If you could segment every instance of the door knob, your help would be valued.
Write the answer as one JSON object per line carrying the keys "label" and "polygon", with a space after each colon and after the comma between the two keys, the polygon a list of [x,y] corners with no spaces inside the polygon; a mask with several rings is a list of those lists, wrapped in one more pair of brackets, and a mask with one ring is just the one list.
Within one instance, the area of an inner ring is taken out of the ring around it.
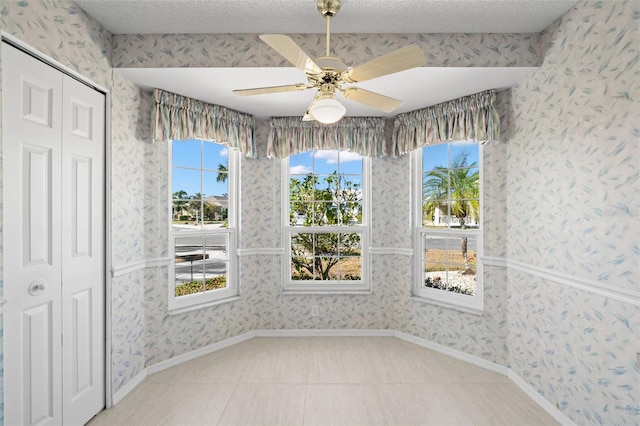
{"label": "door knob", "polygon": [[43,280],[35,280],[30,284],[28,289],[29,293],[33,296],[37,296],[43,292],[45,291],[46,287],[45,281]]}

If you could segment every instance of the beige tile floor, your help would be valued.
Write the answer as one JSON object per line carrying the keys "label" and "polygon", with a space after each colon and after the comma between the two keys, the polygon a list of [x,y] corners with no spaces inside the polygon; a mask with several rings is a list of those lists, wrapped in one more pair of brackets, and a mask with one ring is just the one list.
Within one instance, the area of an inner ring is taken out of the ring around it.
{"label": "beige tile floor", "polygon": [[558,423],[506,377],[393,337],[301,337],[297,338],[256,338],[149,376],[117,405],[101,413],[90,422],[90,426],[109,425],[549,425]]}

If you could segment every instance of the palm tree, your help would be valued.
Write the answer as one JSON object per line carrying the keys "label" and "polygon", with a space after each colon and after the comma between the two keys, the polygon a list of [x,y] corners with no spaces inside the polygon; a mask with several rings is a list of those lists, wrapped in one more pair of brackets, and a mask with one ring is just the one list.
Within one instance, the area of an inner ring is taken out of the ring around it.
{"label": "palm tree", "polygon": [[188,200],[188,195],[186,191],[182,190],[175,192],[172,194],[173,199],[174,213],[174,217],[180,214],[184,206],[188,203],[187,198]]}
{"label": "palm tree", "polygon": [[228,162],[227,160],[227,164],[218,163],[218,173],[216,179],[217,182],[221,182],[223,183],[227,181],[228,179]]}
{"label": "palm tree", "polygon": [[[460,224],[461,229],[466,229],[466,218],[472,218],[477,223],[479,219],[479,173],[477,169],[477,163],[467,164],[469,155],[468,151],[462,151],[452,160],[449,167],[437,166],[432,170],[426,173],[423,180],[423,213],[425,217],[432,217],[438,209],[456,217]],[[463,257],[467,260],[467,238],[462,238],[461,249]]]}

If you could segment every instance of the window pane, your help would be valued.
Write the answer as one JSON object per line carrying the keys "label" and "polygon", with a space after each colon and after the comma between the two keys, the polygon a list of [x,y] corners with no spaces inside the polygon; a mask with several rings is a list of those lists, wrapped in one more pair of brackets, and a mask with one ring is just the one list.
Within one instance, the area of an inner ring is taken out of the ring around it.
{"label": "window pane", "polygon": [[479,144],[472,141],[459,141],[450,143],[450,157],[451,167],[470,166],[477,166],[479,163]]}
{"label": "window pane", "polygon": [[193,198],[197,193],[202,193],[201,184],[201,171],[197,170],[174,168],[172,172],[172,191],[174,199],[180,198],[183,191],[186,195],[181,196],[185,198]]}
{"label": "window pane", "polygon": [[176,237],[175,242],[175,296],[177,297],[204,291],[204,269],[206,254],[204,250],[204,241],[202,236],[186,236],[184,237]]}
{"label": "window pane", "polygon": [[177,166],[195,168],[201,168],[201,140],[187,140],[185,141],[172,141],[172,165]]}
{"label": "window pane", "polygon": [[338,265],[341,280],[361,280],[361,257],[348,257],[346,258],[341,258]]}
{"label": "window pane", "polygon": [[292,263],[291,278],[294,280],[313,280],[313,262],[312,258],[308,257],[292,257]]}
{"label": "window pane", "polygon": [[339,247],[339,234],[333,233],[321,233],[314,235],[314,242],[315,246],[314,250],[314,254],[319,255],[332,254],[337,255]]}
{"label": "window pane", "polygon": [[473,295],[476,290],[476,239],[471,237],[454,237],[450,236],[444,237],[425,236],[425,261],[424,265],[425,275],[424,286],[441,289],[458,293]]}
{"label": "window pane", "polygon": [[206,235],[205,238],[206,243],[205,248],[205,255],[204,270],[206,286],[207,291],[219,289],[227,287],[228,253],[228,242],[226,234],[219,234],[215,235]]}
{"label": "window pane", "polygon": [[319,150],[314,152],[313,156],[314,160],[313,167],[313,172],[316,174],[320,174],[329,175],[338,172],[338,163],[339,151],[335,150]]}
{"label": "window pane", "polygon": [[306,175],[313,172],[313,158],[311,153],[307,152],[293,155],[289,157],[289,174],[293,177],[301,177],[298,175]]}
{"label": "window pane", "polygon": [[448,144],[438,144],[440,145],[435,145],[424,147],[422,152],[423,160],[422,159],[423,167],[423,171],[429,171],[434,169],[437,167],[448,168]]}
{"label": "window pane", "polygon": [[340,278],[339,270],[338,265],[339,258],[335,257],[316,257],[314,260],[314,271],[316,280],[339,280]]}
{"label": "window pane", "polygon": [[362,218],[363,208],[361,202],[356,201],[356,202],[345,203],[340,205],[341,224],[346,225],[357,225],[362,224]]}
{"label": "window pane", "polygon": [[344,174],[351,174],[362,175],[362,156],[358,153],[346,151],[340,151],[339,156],[339,173]]}
{"label": "window pane", "polygon": [[228,159],[229,151],[228,147],[213,142],[203,141],[204,149],[204,154],[203,165],[204,169],[227,172],[228,168]]}

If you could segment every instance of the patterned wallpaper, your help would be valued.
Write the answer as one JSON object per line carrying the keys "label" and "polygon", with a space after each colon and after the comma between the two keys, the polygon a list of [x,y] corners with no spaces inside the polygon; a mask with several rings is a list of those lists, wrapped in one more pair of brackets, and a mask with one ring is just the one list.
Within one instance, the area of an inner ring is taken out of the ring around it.
{"label": "patterned wallpaper", "polygon": [[508,270],[508,343],[510,368],[577,424],[638,424],[640,420],[640,372],[636,363],[636,352],[640,351],[640,310],[637,293],[640,281],[638,233],[640,226],[640,180],[638,169],[640,162],[640,80],[638,70],[638,46],[640,42],[640,1],[598,1],[578,4],[543,33],[546,53],[541,68],[512,88],[509,101],[512,105],[504,158],[506,229],[506,255],[508,259],[570,276],[576,283],[591,279],[603,286],[635,291],[635,305],[562,285],[551,280],[512,269]]}
{"label": "patterned wallpaper", "polygon": [[[59,1],[3,2],[0,11],[0,28],[112,90],[112,218],[113,266],[120,271],[112,282],[113,391],[117,391],[149,365],[255,329],[333,328],[396,329],[509,367],[576,423],[638,423],[638,368],[633,364],[640,328],[640,307],[505,266],[485,266],[485,313],[476,315],[417,302],[408,297],[413,276],[411,256],[399,254],[373,254],[371,295],[282,296],[280,257],[267,254],[247,254],[240,256],[240,300],[178,315],[167,315],[168,268],[155,260],[167,257],[167,146],[148,142],[150,97],[111,69],[109,56],[118,67],[208,66],[273,66],[271,54],[253,35],[114,36],[111,52],[111,36],[68,0]],[[637,242],[631,238],[638,225],[639,200],[638,177],[638,92],[637,58],[639,2],[581,2],[541,35],[395,35],[391,36],[343,35],[335,39],[336,52],[358,63],[410,41],[417,41],[425,50],[430,65],[469,66],[537,66],[544,55],[542,67],[511,90],[498,94],[505,141],[484,147],[485,255],[568,274],[633,291],[640,280]],[[241,249],[280,248],[280,162],[266,159],[266,126],[258,127],[259,159],[242,159]],[[373,205],[372,245],[389,251],[412,249],[410,214],[410,162],[408,157],[372,160]],[[295,35],[295,39],[313,55],[321,44],[315,35]],[[321,317],[311,317],[308,313],[312,304],[319,305]],[[149,268],[130,267],[147,260]]]}
{"label": "patterned wallpaper", "polygon": [[[471,67],[539,66],[541,56],[539,34],[331,34],[332,49],[336,56],[348,58],[350,64],[359,64],[413,42],[421,47],[427,59],[427,66]],[[138,34],[134,35],[113,35],[113,63],[115,68],[194,67],[223,67],[290,66],[284,59],[277,55],[254,34],[201,34],[161,35]],[[292,38],[312,57],[324,56],[324,36],[320,34],[293,34]]]}

